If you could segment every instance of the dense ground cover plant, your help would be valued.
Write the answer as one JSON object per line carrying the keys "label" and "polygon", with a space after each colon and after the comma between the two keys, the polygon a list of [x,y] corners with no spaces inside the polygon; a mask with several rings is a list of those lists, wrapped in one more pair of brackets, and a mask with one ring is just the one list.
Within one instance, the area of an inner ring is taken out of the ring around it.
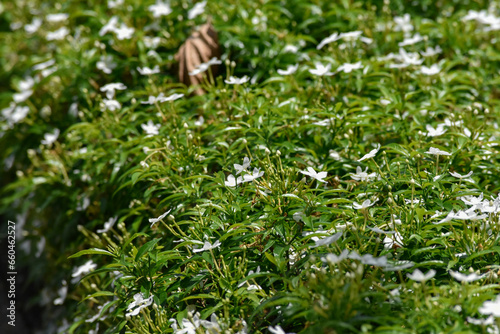
{"label": "dense ground cover plant", "polygon": [[[498,277],[500,249],[499,236],[499,55],[500,10],[497,1],[310,1],[269,1],[165,2],[119,0],[54,3],[35,0],[1,4],[0,76],[6,85],[0,86],[2,181],[1,214],[16,220],[26,286],[37,291],[21,306],[28,313],[36,306],[43,308],[41,331],[79,333],[290,333],[383,333],[498,332],[500,309]],[[194,29],[209,20],[220,34],[222,74],[215,78],[206,70],[205,95],[193,96],[194,88],[177,83],[174,54]]]}

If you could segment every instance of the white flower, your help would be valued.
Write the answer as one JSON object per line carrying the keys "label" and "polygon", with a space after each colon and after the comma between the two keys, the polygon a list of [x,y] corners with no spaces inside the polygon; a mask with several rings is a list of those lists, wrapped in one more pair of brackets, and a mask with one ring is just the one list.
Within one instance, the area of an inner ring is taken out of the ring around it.
{"label": "white flower", "polygon": [[[281,326],[278,325],[274,327],[270,326],[268,328],[269,332],[270,332],[274,334],[287,334],[281,327]],[[288,333],[288,334],[292,334],[293,333]]]}
{"label": "white flower", "polygon": [[230,76],[229,79],[227,79],[226,78],[225,83],[230,84],[237,84],[237,85],[245,83],[249,81],[249,77],[245,75],[241,78],[237,78],[233,76]]}
{"label": "white flower", "polygon": [[434,48],[434,49],[430,47],[427,47],[425,51],[421,51],[420,54],[424,57],[431,57],[441,53],[442,51],[441,47],[439,45]]}
{"label": "white flower", "polygon": [[484,197],[483,193],[482,193],[477,197],[471,195],[460,197],[459,197],[465,204],[470,205],[476,206],[477,205],[481,205],[483,201],[483,197]]}
{"label": "white flower", "polygon": [[29,34],[32,34],[36,32],[41,27],[42,23],[42,19],[38,18],[39,17],[34,17],[31,23],[24,26],[25,31]]}
{"label": "white flower", "polygon": [[377,227],[376,226],[372,228],[373,227],[367,226],[370,230],[376,233],[383,234],[393,234],[397,232],[394,231],[385,231]]}
{"label": "white flower", "polygon": [[383,270],[386,271],[399,271],[404,270],[410,268],[414,266],[414,263],[409,261],[398,261],[394,263],[385,267]]}
{"label": "white flower", "polygon": [[341,72],[342,71],[345,73],[349,73],[355,70],[363,68],[362,63],[360,62],[358,62],[353,64],[347,63],[343,64],[337,68],[337,72]]}
{"label": "white flower", "polygon": [[449,273],[452,277],[458,281],[467,283],[479,280],[486,276],[486,274],[480,275],[476,275],[478,274],[474,273],[467,275],[463,274],[459,272],[451,271],[450,269]]}
{"label": "white flower", "polygon": [[241,182],[250,182],[264,175],[264,174],[263,170],[261,173],[260,168],[254,168],[252,174],[247,174],[243,175],[243,178]]}
{"label": "white flower", "polygon": [[172,318],[168,321],[172,323],[171,326],[174,334],[197,334],[197,329],[200,327],[201,323],[199,316],[200,316],[199,312],[194,313],[194,311],[190,311],[190,306],[192,305],[188,306],[188,315],[193,318],[189,319],[190,318],[183,318],[182,321],[182,329],[178,329],[177,323],[175,319]]}
{"label": "white flower", "polygon": [[341,39],[350,42],[354,41],[361,38],[362,42],[366,43],[367,44],[371,44],[372,40],[368,38],[364,37],[361,37],[362,31],[351,31],[353,32],[348,32],[337,34],[339,33],[334,33],[321,41],[318,45],[317,48],[318,50],[322,48],[323,46]]}
{"label": "white flower", "polygon": [[303,221],[303,214],[304,216],[303,212],[299,211],[300,212],[295,212],[292,217],[293,217],[294,221],[298,222]]}
{"label": "white flower", "polygon": [[315,248],[317,247],[329,245],[339,240],[342,235],[342,232],[337,232],[337,233],[331,236],[320,239],[315,241],[315,245],[309,247],[311,248]]}
{"label": "white flower", "polygon": [[[161,38],[159,37],[155,37],[145,36],[144,39],[144,44],[148,49],[156,49],[159,45],[161,41]],[[153,50],[149,50],[151,51]]]}
{"label": "white flower", "polygon": [[19,93],[15,93],[13,96],[13,99],[15,103],[20,103],[25,101],[33,94],[33,90],[26,90]]}
{"label": "white flower", "polygon": [[407,274],[408,278],[409,278],[412,280],[419,282],[424,282],[434,277],[436,273],[436,271],[432,269],[428,271],[428,273],[427,274],[423,274],[419,269],[415,269],[415,271],[411,274]]}
{"label": "white flower", "polygon": [[290,75],[296,72],[298,68],[298,64],[294,64],[296,65],[289,65],[286,70],[284,70],[278,69],[277,72],[278,74],[283,75]]}
{"label": "white flower", "polygon": [[404,16],[402,17],[397,17],[399,16],[394,17],[394,23],[396,24],[395,31],[402,31],[405,33],[409,33],[407,32],[413,31],[414,27],[411,23],[411,18],[409,14],[404,14]]}
{"label": "white flower", "polygon": [[103,233],[107,232],[113,227],[116,222],[118,218],[119,217],[112,217],[111,219],[110,217],[108,221],[104,223],[104,227],[103,229],[99,229],[98,228],[97,233]]}
{"label": "white flower", "polygon": [[156,66],[152,69],[151,69],[148,67],[142,67],[144,68],[137,67],[137,71],[142,75],[150,75],[160,73],[160,70],[158,65],[154,65]]}
{"label": "white flower", "polygon": [[145,131],[148,136],[148,137],[159,134],[159,128],[162,126],[159,124],[154,124],[152,120],[149,120],[147,124],[141,124],[142,129]]}
{"label": "white flower", "polygon": [[157,218],[150,218],[149,221],[151,224],[151,228],[154,224],[163,219],[170,213],[172,209],[169,210],[163,214],[161,215]]}
{"label": "white flower", "polygon": [[117,23],[118,25],[118,18],[115,16],[114,16],[100,29],[99,34],[101,36],[103,36],[109,32],[113,32],[118,28]]}
{"label": "white flower", "polygon": [[364,170],[363,172],[360,166],[357,166],[356,170],[356,174],[352,174],[351,172],[351,178],[357,181],[371,181],[371,179],[373,179],[377,178],[377,174],[375,172],[369,174],[367,173],[368,167],[365,168],[365,172]]}
{"label": "white flower", "polygon": [[385,237],[383,241],[385,250],[386,249],[397,248],[403,247],[403,240],[401,234],[398,232],[397,232],[393,235],[395,236],[389,236]]}
{"label": "white flower", "polygon": [[117,64],[113,61],[113,57],[111,55],[107,55],[105,56],[101,56],[99,61],[96,64],[97,69],[101,70],[105,73],[108,74],[110,74],[115,67],[116,69]]}
{"label": "white flower", "polygon": [[422,66],[421,67],[420,72],[425,75],[429,75],[429,76],[437,74],[441,71],[441,69],[438,64],[434,64],[430,66],[432,67]]}
{"label": "white flower", "polygon": [[194,125],[199,127],[203,125],[205,121],[204,117],[201,114],[196,121],[195,120]]}
{"label": "white flower", "polygon": [[307,167],[307,171],[300,171],[301,174],[307,175],[319,181],[320,182],[326,183],[328,182],[323,179],[327,177],[327,172],[317,172],[311,167]]}
{"label": "white flower", "polygon": [[337,151],[333,150],[329,150],[329,157],[337,161],[340,161],[341,160],[341,156],[340,155]]}
{"label": "white flower", "polygon": [[102,92],[106,92],[106,95],[108,99],[113,99],[115,95],[115,90],[125,90],[127,87],[122,83],[109,83],[111,84],[107,84],[99,89]]}
{"label": "white flower", "polygon": [[7,122],[11,126],[21,121],[26,117],[29,112],[29,107],[25,106],[16,106],[15,103],[11,103],[8,108],[2,109],[1,113],[3,117]]}
{"label": "white flower", "polygon": [[418,199],[412,199],[414,200],[408,199],[404,199],[405,203],[408,204],[419,204],[423,202],[422,200],[417,198]]}
{"label": "white flower", "polygon": [[284,53],[292,53],[294,54],[298,52],[299,49],[300,48],[294,45],[288,44],[282,49],[283,54]]}
{"label": "white flower", "polygon": [[197,248],[193,249],[193,253],[203,252],[204,251],[213,249],[218,247],[222,244],[217,240],[212,244],[207,241],[205,241],[203,247],[199,248]]}
{"label": "white flower", "polygon": [[432,147],[430,147],[430,149],[426,152],[424,153],[435,155],[440,155],[451,156],[451,153],[449,153],[445,151]]}
{"label": "white flower", "polygon": [[141,104],[147,104],[152,105],[159,102],[161,97],[163,97],[163,93],[160,93],[157,97],[153,96],[148,96],[148,100],[146,101],[141,101]]}
{"label": "white flower", "polygon": [[65,299],[66,299],[68,288],[67,283],[64,279],[62,282],[62,286],[58,291],[58,296],[57,298],[53,300],[53,304],[56,305],[61,305],[63,304]]}
{"label": "white flower", "polygon": [[375,156],[378,152],[380,149],[380,144],[377,144],[377,148],[375,149],[374,149],[367,154],[365,155],[357,161],[359,162],[375,157]]}
{"label": "white flower", "polygon": [[241,172],[245,170],[246,171],[250,166],[250,164],[251,160],[247,157],[245,157],[243,161],[243,165],[238,164],[234,164],[234,168],[237,170],[236,175],[240,174]]}
{"label": "white flower", "polygon": [[399,53],[400,54],[394,55],[395,54],[390,54],[390,58],[389,56],[388,59],[394,59],[400,62],[400,64],[391,64],[390,63],[389,68],[405,68],[411,65],[420,65],[423,63],[424,59],[419,59],[420,55],[417,53],[406,52],[403,48],[400,48]]}
{"label": "white flower", "polygon": [[339,34],[336,32],[321,41],[317,46],[318,51],[319,50],[324,46],[330,43],[337,41],[339,38]]}
{"label": "white flower", "polygon": [[148,7],[148,9],[153,15],[153,17],[158,18],[164,16],[166,16],[172,13],[172,9],[168,3],[165,3],[161,1],[157,0],[155,4]]}
{"label": "white flower", "polygon": [[61,40],[65,38],[69,33],[70,32],[68,28],[64,27],[61,27],[61,28],[53,32],[48,32],[46,36],[46,38],[48,41],[55,40]]}
{"label": "white flower", "polygon": [[188,12],[188,19],[191,20],[200,15],[204,13],[205,7],[207,2],[205,1],[201,1],[203,2],[196,3],[194,7]]}
{"label": "white flower", "polygon": [[362,32],[363,31],[353,31],[349,32],[342,33],[339,35],[339,39],[342,39],[348,41],[352,41],[356,40],[361,36]]}
{"label": "white flower", "polygon": [[189,75],[192,76],[197,75],[204,72],[208,70],[210,66],[214,65],[218,65],[222,63],[223,62],[215,57],[214,57],[209,60],[209,61],[205,63],[201,63],[198,67],[191,72],[189,72]]}
{"label": "white flower", "polygon": [[334,74],[335,73],[330,72],[331,66],[331,64],[327,64],[326,66],[318,62],[315,63],[316,68],[312,69],[309,69],[309,72],[314,75],[321,76],[326,76],[324,75],[330,76]]}
{"label": "white flower", "polygon": [[237,178],[236,178],[231,174],[230,174],[227,179],[227,181],[225,181],[225,185],[229,187],[234,187],[239,184],[243,182],[243,178],[241,176]]}
{"label": "white flower", "polygon": [[364,43],[370,45],[368,44],[372,44],[373,40],[373,39],[366,37],[360,37],[360,40]]}
{"label": "white flower", "polygon": [[51,23],[66,21],[69,16],[69,14],[65,13],[57,13],[55,14],[50,14],[46,15],[46,18],[47,22],[53,22]]}
{"label": "white flower", "polygon": [[151,105],[157,103],[162,103],[172,101],[174,101],[183,97],[185,95],[183,94],[173,94],[167,97],[165,97],[163,93],[160,93],[157,97],[153,96],[149,96],[147,101],[142,101],[141,104],[149,104]]}
{"label": "white flower", "polygon": [[466,318],[467,322],[468,322],[475,325],[483,326],[487,326],[491,325],[495,322],[495,318],[494,317],[490,315],[488,318],[484,319],[477,319],[469,317]]}
{"label": "white flower", "polygon": [[424,38],[418,33],[416,33],[413,37],[409,37],[404,39],[404,41],[399,43],[398,45],[401,47],[411,45],[413,45],[420,42],[424,40]]}
{"label": "white flower", "polygon": [[456,172],[449,172],[453,177],[461,179],[469,178],[473,173],[473,171],[470,171],[470,172],[464,175],[462,175]]}
{"label": "white flower", "polygon": [[[159,102],[165,102],[174,101],[183,97],[184,97],[184,94],[179,94],[175,93],[167,97],[159,97]],[[161,93],[160,95],[162,95]]]}
{"label": "white flower", "polygon": [[136,30],[132,27],[128,27],[126,24],[122,23],[119,28],[115,29],[114,31],[118,40],[130,39],[135,31]]}
{"label": "white flower", "polygon": [[38,64],[33,66],[32,69],[34,71],[42,70],[46,69],[55,64],[55,59],[49,59],[48,61],[44,62]]}
{"label": "white flower", "polygon": [[103,99],[104,106],[105,110],[113,111],[118,110],[121,108],[121,105],[118,101],[113,99],[109,100],[107,99]]}
{"label": "white flower", "polygon": [[349,258],[357,260],[360,260],[362,264],[374,266],[384,267],[388,266],[388,261],[386,256],[382,256],[377,258],[370,254],[365,254],[361,256],[355,252],[357,251],[353,251],[349,254]]}
{"label": "white flower", "polygon": [[83,265],[76,268],[75,269],[73,272],[72,277],[79,277],[84,275],[94,270],[97,266],[91,259],[84,264]]}
{"label": "white flower", "polygon": [[386,106],[390,104],[391,102],[391,101],[387,99],[383,99],[383,98],[379,100],[379,101],[382,106]]}
{"label": "white flower", "polygon": [[461,210],[457,211],[456,213],[452,210],[447,216],[447,217],[438,222],[433,224],[442,224],[451,221],[452,219],[465,220],[479,220],[487,218],[488,216],[487,214],[479,215],[474,211],[476,207],[472,207],[472,208],[465,211]]}
{"label": "white flower", "polygon": [[482,306],[478,310],[480,314],[487,315],[491,315],[498,318],[500,317],[500,295],[498,295],[494,301],[488,301],[484,302]]}
{"label": "white flower", "polygon": [[446,131],[444,128],[445,125],[444,124],[440,124],[434,129],[431,125],[427,124],[426,127],[426,128],[428,132],[426,135],[432,137],[440,136],[441,135],[445,133]]}
{"label": "white flower", "polygon": [[56,128],[53,133],[48,133],[44,134],[44,138],[41,142],[42,144],[50,147],[57,139],[60,133],[60,130]]}
{"label": "white flower", "polygon": [[350,252],[346,249],[344,249],[341,253],[340,255],[332,254],[327,254],[325,258],[323,258],[323,261],[325,261],[332,265],[339,263],[348,257],[349,253]]}
{"label": "white flower", "polygon": [[31,90],[33,87],[35,83],[35,80],[31,77],[29,76],[24,78],[23,80],[19,81],[18,86],[19,90],[22,91]]}
{"label": "white flower", "polygon": [[353,206],[351,206],[355,209],[365,209],[374,205],[378,200],[378,199],[372,202],[371,201],[370,199],[366,199],[362,204],[356,203],[358,202],[353,202]]}
{"label": "white flower", "polygon": [[141,310],[142,309],[147,307],[151,305],[153,301],[153,296],[152,294],[149,298],[145,299],[142,293],[138,293],[134,295],[134,301],[129,304],[127,308],[127,311],[126,316],[133,316],[138,315]]}
{"label": "white flower", "polygon": [[204,320],[200,320],[201,325],[207,330],[206,332],[207,334],[211,334],[222,333],[222,331],[218,322],[218,318],[215,313],[213,313],[210,318],[210,321]]}

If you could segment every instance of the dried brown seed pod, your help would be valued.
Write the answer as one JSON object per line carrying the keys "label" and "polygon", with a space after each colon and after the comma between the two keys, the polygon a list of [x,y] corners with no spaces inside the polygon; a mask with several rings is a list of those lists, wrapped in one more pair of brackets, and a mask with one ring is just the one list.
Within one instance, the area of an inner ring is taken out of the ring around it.
{"label": "dried brown seed pod", "polygon": [[[205,63],[214,57],[219,58],[220,56],[220,48],[217,33],[211,23],[209,22],[200,27],[200,29],[192,34],[181,46],[175,58],[179,63],[179,80],[188,86],[195,85],[199,85],[203,79],[203,73],[199,73],[195,75],[189,75],[189,73],[195,70],[200,64]],[[217,74],[218,65],[212,65],[211,70],[214,76]],[[204,94],[204,90],[200,87],[193,92],[198,95]]]}

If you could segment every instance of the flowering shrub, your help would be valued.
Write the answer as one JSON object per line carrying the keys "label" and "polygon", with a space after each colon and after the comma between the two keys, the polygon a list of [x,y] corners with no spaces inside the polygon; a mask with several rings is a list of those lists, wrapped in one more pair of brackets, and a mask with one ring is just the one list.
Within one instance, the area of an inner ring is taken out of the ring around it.
{"label": "flowering shrub", "polygon": [[[43,309],[36,329],[54,333],[225,333],[496,332],[499,320],[500,200],[498,48],[499,1],[392,1],[255,2],[251,1],[145,1],[111,0],[88,7],[78,0],[51,5],[41,0],[0,4],[4,42],[0,46],[3,87],[0,95],[1,215],[17,222],[20,272],[25,278],[20,313]],[[191,74],[204,75],[203,95],[192,94],[200,87],[183,85],[177,81],[174,54],[195,28],[209,20],[218,32],[223,54],[200,66]],[[209,67],[220,63],[223,72],[215,78]]]}

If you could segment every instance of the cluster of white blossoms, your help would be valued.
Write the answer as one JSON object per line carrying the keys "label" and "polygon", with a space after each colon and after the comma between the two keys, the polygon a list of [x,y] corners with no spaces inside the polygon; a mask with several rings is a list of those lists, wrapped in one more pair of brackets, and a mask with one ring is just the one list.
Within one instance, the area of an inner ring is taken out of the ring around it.
{"label": "cluster of white blossoms", "polygon": [[222,64],[222,61],[215,57],[213,57],[208,61],[197,66],[193,71],[189,72],[190,77],[191,76],[194,76],[204,72],[208,70],[211,66],[219,65]]}
{"label": "cluster of white blossoms", "polygon": [[72,279],[71,283],[75,284],[75,283],[79,282],[82,277],[87,274],[94,270],[98,266],[92,260],[88,260],[86,263],[78,267],[74,268],[72,275],[73,279]]}
{"label": "cluster of white blossoms", "polygon": [[234,175],[230,174],[224,184],[229,187],[234,187],[242,183],[251,182],[260,177],[264,175],[264,171],[260,171],[260,168],[254,168],[252,172],[247,171],[250,167],[250,159],[247,157],[245,157],[242,165],[238,164],[234,164],[234,168],[236,169],[236,175],[242,173],[242,175],[236,178]]}
{"label": "cluster of white blossoms", "polygon": [[125,23],[122,22],[119,26],[118,23],[118,17],[114,16],[100,29],[99,34],[101,36],[103,36],[110,32],[114,33],[117,39],[120,40],[131,39],[135,31],[136,30],[132,27],[128,27]]}
{"label": "cluster of white blossoms", "polygon": [[122,83],[109,83],[100,88],[100,91],[106,93],[106,97],[103,101],[103,107],[101,108],[104,112],[105,110],[114,111],[118,110],[121,108],[121,104],[115,99],[115,91],[120,90],[124,90],[128,88]]}
{"label": "cluster of white blossoms", "polygon": [[[179,324],[175,318],[168,319],[174,334],[189,334],[204,333],[215,334],[230,333],[228,329],[229,325],[224,322],[219,320],[215,313],[210,316],[210,320],[204,320],[200,319],[200,313],[196,311],[196,307],[190,304],[187,308],[188,312],[187,317],[183,318]],[[248,329],[247,325],[244,320],[240,320],[242,327],[236,334],[248,334]]]}
{"label": "cluster of white blossoms", "polygon": [[147,101],[142,101],[141,104],[147,104],[151,105],[159,103],[170,102],[172,102],[185,96],[183,95],[185,94],[178,94],[176,93],[171,95],[167,97],[165,97],[163,93],[161,93],[157,96],[149,96]]}
{"label": "cluster of white blossoms", "polygon": [[477,11],[473,10],[469,10],[466,16],[461,19],[464,21],[475,21],[484,26],[482,30],[486,32],[491,31],[495,31],[500,30],[500,18],[493,13],[485,10]]}
{"label": "cluster of white blossoms", "polygon": [[127,308],[127,310],[126,317],[135,316],[139,314],[141,310],[148,307],[149,306],[153,303],[153,295],[147,298],[146,299],[142,293],[138,293],[133,296],[134,300],[134,301],[129,304]]}
{"label": "cluster of white blossoms", "polygon": [[388,260],[387,256],[376,257],[370,254],[360,255],[356,250],[350,251],[345,249],[338,255],[330,253],[323,257],[322,256],[322,261],[331,265],[334,265],[348,259],[360,261],[361,263],[365,265],[381,267],[385,271],[396,271],[406,269],[414,266],[414,262],[407,261],[393,262]]}
{"label": "cluster of white blossoms", "polygon": [[[500,213],[500,196],[497,197],[491,200],[485,199],[484,200],[482,192],[478,197],[472,195],[460,197],[460,198],[469,208],[455,212],[454,210],[450,211],[445,218],[433,224],[441,224],[446,223],[454,219],[459,220],[484,220]],[[489,228],[494,223],[486,222],[484,227]],[[464,176],[469,176],[473,174],[470,173]],[[490,230],[489,233],[493,233]]]}

